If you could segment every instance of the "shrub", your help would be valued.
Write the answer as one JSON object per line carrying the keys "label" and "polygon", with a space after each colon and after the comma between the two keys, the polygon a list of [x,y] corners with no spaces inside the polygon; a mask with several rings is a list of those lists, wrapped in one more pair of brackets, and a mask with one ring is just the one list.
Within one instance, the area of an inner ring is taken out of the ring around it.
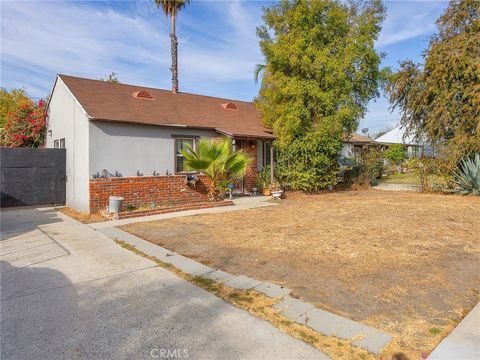
{"label": "shrub", "polygon": [[320,131],[312,133],[308,133],[304,137],[296,139],[290,143],[288,147],[277,148],[277,160],[275,168],[276,175],[281,182],[290,188],[303,191],[317,191],[331,185],[335,184],[338,171],[338,154],[341,148],[341,140],[330,136],[327,131]]}
{"label": "shrub", "polygon": [[12,147],[32,147],[36,148],[44,146],[44,142],[46,126],[45,107],[45,103],[42,99],[36,103],[30,100],[23,102],[14,110],[7,115],[7,122],[5,127],[1,134],[1,145]]}
{"label": "shrub", "polygon": [[430,176],[436,174],[438,170],[438,165],[436,159],[427,157],[420,158],[415,158],[408,160],[407,167],[413,171],[413,173],[419,180],[422,191],[429,191],[432,189],[432,185],[430,182]]}
{"label": "shrub", "polygon": [[401,144],[393,144],[388,147],[384,154],[387,160],[388,160],[393,164],[398,165],[396,166],[401,165],[401,164],[405,158],[405,153],[404,146]]}
{"label": "shrub", "polygon": [[376,179],[381,178],[384,170],[383,159],[383,153],[376,148],[370,147],[363,150],[361,158],[358,162],[360,166],[356,172],[353,182],[358,185],[375,185],[378,183]]}

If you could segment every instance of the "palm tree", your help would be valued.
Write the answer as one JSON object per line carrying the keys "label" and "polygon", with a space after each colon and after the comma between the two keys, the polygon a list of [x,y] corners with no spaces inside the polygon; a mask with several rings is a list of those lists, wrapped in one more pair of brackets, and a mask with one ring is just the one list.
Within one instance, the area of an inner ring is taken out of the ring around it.
{"label": "palm tree", "polygon": [[154,0],[155,4],[160,8],[161,7],[166,16],[171,16],[171,31],[170,35],[171,43],[171,49],[172,65],[171,69],[172,75],[172,92],[177,93],[179,89],[178,82],[178,60],[177,56],[178,44],[175,25],[177,12],[190,3],[190,0]]}
{"label": "palm tree", "polygon": [[208,191],[209,199],[217,202],[220,198],[220,194],[226,190],[229,183],[243,177],[252,159],[247,153],[242,150],[234,152],[229,138],[225,138],[221,141],[216,141],[201,139],[197,145],[196,151],[187,144],[187,150],[180,153],[184,156],[184,163],[189,170],[200,171],[209,178]]}
{"label": "palm tree", "polygon": [[266,69],[266,65],[264,64],[257,64],[254,71],[254,76],[255,84],[257,84],[259,80],[260,74],[260,73],[264,73]]}

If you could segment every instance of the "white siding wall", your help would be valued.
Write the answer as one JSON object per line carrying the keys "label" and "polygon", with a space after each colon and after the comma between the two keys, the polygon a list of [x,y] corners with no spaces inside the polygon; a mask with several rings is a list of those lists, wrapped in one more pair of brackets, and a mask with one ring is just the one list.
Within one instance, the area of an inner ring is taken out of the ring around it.
{"label": "white siding wall", "polygon": [[60,78],[58,78],[49,105],[48,130],[51,130],[51,137],[47,131],[46,148],[54,148],[54,140],[65,138],[66,158],[66,204],[82,211],[88,211],[89,205],[89,185],[88,181],[89,177],[89,146],[88,129],[89,123],[87,115],[64,84]]}
{"label": "white siding wall", "polygon": [[171,127],[136,125],[92,121],[89,128],[90,138],[90,175],[98,172],[101,174],[104,169],[113,174],[117,171],[123,176],[134,176],[139,171],[145,175],[152,175],[154,170],[164,176],[167,170],[171,175],[174,171],[174,158],[175,154],[173,134],[199,136],[207,138],[219,136],[215,131],[190,129]]}

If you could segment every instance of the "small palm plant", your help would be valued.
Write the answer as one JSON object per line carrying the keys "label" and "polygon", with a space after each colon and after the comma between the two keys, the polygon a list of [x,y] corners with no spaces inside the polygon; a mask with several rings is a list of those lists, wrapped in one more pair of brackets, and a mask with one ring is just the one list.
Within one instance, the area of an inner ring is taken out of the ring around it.
{"label": "small palm plant", "polygon": [[201,139],[195,149],[187,145],[187,150],[180,153],[184,156],[184,163],[189,170],[199,171],[205,174],[209,178],[208,195],[210,200],[217,201],[221,199],[221,195],[226,189],[229,183],[240,179],[244,176],[247,169],[252,160],[250,156],[242,150],[234,152],[230,141],[227,137],[220,141],[214,141]]}
{"label": "small palm plant", "polygon": [[461,193],[471,193],[475,195],[480,195],[480,153],[476,153],[472,158],[467,158],[461,161],[458,169],[454,173],[454,181],[461,189]]}

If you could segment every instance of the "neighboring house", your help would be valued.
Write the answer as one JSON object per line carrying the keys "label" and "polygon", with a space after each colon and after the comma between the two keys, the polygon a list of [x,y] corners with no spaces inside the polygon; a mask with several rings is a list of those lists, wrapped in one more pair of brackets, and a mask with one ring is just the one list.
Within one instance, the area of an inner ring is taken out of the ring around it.
{"label": "neighboring house", "polygon": [[423,154],[424,150],[424,145],[415,140],[413,136],[406,136],[404,129],[398,126],[393,129],[389,131],[375,140],[376,143],[382,145],[386,147],[393,144],[401,144],[405,146],[407,158],[419,157]]}
{"label": "neighboring house", "polygon": [[353,134],[344,138],[344,139],[340,157],[344,159],[353,159],[358,160],[361,156],[362,151],[368,146],[374,145],[375,141],[365,136],[357,134]]}
{"label": "neighboring house", "polygon": [[250,192],[255,180],[257,172],[271,161],[270,150],[274,136],[262,123],[253,103],[184,93],[175,94],[170,91],[59,75],[55,82],[47,109],[48,119],[46,146],[66,148],[67,159],[66,172],[66,204],[82,211],[98,211],[106,206],[110,195],[124,196],[126,204],[143,205],[162,202],[166,204],[205,200],[205,187],[201,180],[195,187],[186,184],[186,171],[180,150],[185,149],[187,144],[194,147],[199,138],[215,138],[225,136],[230,137],[236,149],[245,149],[254,159],[243,181],[237,184],[237,192]]}

